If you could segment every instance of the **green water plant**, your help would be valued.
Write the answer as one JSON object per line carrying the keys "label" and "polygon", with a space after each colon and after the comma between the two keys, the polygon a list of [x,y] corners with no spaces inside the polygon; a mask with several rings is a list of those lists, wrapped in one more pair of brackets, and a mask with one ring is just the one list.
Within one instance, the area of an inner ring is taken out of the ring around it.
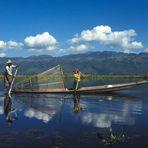
{"label": "green water plant", "polygon": [[98,133],[97,136],[102,144],[105,146],[103,147],[112,148],[115,143],[120,142],[124,142],[125,141],[125,137],[124,130],[122,127],[120,133],[116,135],[115,133],[114,135],[112,128],[110,127],[107,132],[106,134]]}

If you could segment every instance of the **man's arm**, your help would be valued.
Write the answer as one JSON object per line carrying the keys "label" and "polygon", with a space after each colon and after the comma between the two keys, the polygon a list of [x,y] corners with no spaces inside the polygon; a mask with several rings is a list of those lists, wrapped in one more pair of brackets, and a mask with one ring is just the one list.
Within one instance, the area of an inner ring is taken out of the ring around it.
{"label": "man's arm", "polygon": [[15,65],[10,65],[14,68],[17,68],[19,66]]}

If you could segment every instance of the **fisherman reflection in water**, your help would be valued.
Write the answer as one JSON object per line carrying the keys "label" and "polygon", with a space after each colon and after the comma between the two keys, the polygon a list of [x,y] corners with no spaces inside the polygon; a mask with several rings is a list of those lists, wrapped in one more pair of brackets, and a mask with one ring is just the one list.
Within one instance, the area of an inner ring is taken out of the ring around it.
{"label": "fisherman reflection in water", "polygon": [[12,124],[14,120],[18,120],[17,113],[16,114],[16,109],[12,107],[12,101],[8,94],[6,94],[4,101],[4,111],[7,124],[10,125]]}
{"label": "fisherman reflection in water", "polygon": [[74,102],[74,106],[73,110],[75,114],[78,114],[82,109],[81,105],[80,104],[80,95],[79,94],[75,94],[74,92],[74,99],[73,97]]}

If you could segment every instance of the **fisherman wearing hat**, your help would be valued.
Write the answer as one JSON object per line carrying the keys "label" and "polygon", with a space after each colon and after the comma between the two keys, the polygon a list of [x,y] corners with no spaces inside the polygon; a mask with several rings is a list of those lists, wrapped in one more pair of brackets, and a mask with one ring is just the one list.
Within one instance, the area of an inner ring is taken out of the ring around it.
{"label": "fisherman wearing hat", "polygon": [[4,76],[4,83],[5,87],[7,90],[8,91],[9,91],[11,83],[12,80],[14,76],[13,77],[12,70],[13,68],[17,68],[17,65],[13,65],[13,63],[10,59],[5,63],[7,64],[5,69]]}

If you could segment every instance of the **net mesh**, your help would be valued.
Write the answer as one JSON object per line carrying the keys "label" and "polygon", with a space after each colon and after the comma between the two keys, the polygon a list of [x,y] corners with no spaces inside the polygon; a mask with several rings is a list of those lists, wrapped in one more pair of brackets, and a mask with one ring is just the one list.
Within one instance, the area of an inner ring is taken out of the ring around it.
{"label": "net mesh", "polygon": [[31,77],[32,78],[28,78],[22,81],[18,82],[14,85],[14,89],[19,89],[23,90],[23,89],[27,90],[26,89],[38,91],[39,90],[57,89],[62,89],[66,88],[64,86],[64,78],[62,69],[60,65],[57,65],[57,66],[50,69],[46,71]]}

